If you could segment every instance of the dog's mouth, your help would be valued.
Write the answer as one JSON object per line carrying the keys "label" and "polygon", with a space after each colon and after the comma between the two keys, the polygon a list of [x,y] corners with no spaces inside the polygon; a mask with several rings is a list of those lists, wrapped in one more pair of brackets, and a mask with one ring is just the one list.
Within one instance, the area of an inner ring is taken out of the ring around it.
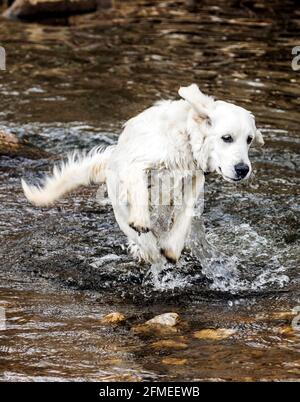
{"label": "dog's mouth", "polygon": [[223,176],[221,177],[225,178],[223,179],[229,182],[238,182],[244,179],[242,178],[234,178],[227,176],[224,174],[223,173],[221,167],[217,167],[219,168],[217,169],[219,174]]}
{"label": "dog's mouth", "polygon": [[227,176],[223,175],[223,178],[228,181],[233,182],[238,182],[244,179],[240,178],[231,178]]}

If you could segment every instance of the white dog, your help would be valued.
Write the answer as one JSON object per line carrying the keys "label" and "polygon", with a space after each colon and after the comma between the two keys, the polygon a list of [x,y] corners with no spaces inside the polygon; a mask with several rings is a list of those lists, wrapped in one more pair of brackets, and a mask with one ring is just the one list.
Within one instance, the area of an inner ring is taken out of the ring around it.
{"label": "white dog", "polygon": [[[43,187],[29,186],[22,180],[23,190],[29,201],[38,206],[46,206],[79,186],[106,182],[109,197],[112,203],[116,219],[120,227],[129,238],[133,254],[149,262],[155,262],[165,258],[174,262],[179,259],[190,229],[194,207],[204,183],[204,173],[215,171],[228,181],[234,182],[249,178],[251,171],[251,166],[248,155],[248,151],[251,144],[263,145],[264,141],[261,132],[256,129],[254,117],[250,112],[233,104],[222,101],[217,101],[201,92],[196,84],[178,89],[181,100],[159,102],[127,122],[117,144],[103,150],[97,149],[84,156],[73,155],[59,168],[54,168],[53,176],[46,178]],[[185,192],[181,206],[173,217],[172,225],[169,231],[158,236],[153,230],[150,213],[148,177],[150,171],[168,171],[174,177],[191,177],[191,186]]]}

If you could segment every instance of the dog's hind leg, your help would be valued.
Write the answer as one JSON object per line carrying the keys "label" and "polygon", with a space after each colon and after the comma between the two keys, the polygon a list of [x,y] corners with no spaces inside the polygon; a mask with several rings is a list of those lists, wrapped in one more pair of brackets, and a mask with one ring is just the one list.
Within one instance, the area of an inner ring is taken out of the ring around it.
{"label": "dog's hind leg", "polygon": [[196,171],[196,174],[191,178],[190,182],[186,182],[182,206],[179,211],[175,216],[173,225],[170,231],[164,234],[160,240],[161,252],[167,260],[175,263],[179,259],[185,244],[185,241],[189,233],[194,213],[194,208],[200,193],[203,191],[204,181],[204,174],[200,171]]}
{"label": "dog's hind leg", "polygon": [[143,260],[150,263],[155,262],[161,259],[161,255],[157,240],[153,233],[150,231],[146,233],[139,233],[128,225],[128,213],[126,213],[126,208],[116,204],[113,206],[116,219],[119,225],[121,230],[125,233],[128,238],[129,242],[129,249],[132,255],[138,259]]}

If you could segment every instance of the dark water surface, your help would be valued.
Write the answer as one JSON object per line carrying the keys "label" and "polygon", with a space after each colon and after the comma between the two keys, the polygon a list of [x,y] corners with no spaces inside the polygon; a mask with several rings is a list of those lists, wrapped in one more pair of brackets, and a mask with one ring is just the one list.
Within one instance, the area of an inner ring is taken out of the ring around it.
{"label": "dark water surface", "polygon": [[[5,380],[193,380],[300,380],[300,333],[295,325],[300,298],[299,247],[299,170],[300,154],[299,71],[291,70],[292,48],[299,44],[300,11],[295,2],[257,2],[203,1],[197,13],[188,12],[181,1],[133,1],[117,3],[117,9],[106,14],[71,17],[68,27],[0,21],[0,43],[7,51],[7,72],[0,72],[0,125],[59,156],[74,148],[83,149],[114,143],[125,121],[158,99],[175,98],[179,86],[196,81],[202,90],[219,98],[237,103],[253,112],[266,140],[264,150],[251,150],[255,176],[247,183],[236,186],[224,182],[213,174],[207,181],[204,219],[209,242],[225,256],[222,264],[201,267],[186,253],[177,267],[167,270],[155,285],[142,280],[149,267],[135,262],[126,253],[126,240],[115,222],[110,206],[101,206],[95,201],[96,188],[80,190],[48,209],[35,208],[26,202],[20,188],[20,178],[39,180],[54,162],[0,157],[0,312],[6,311],[6,329],[0,332],[0,379]],[[130,329],[157,314],[170,311],[179,313],[183,322],[176,330],[165,333],[136,334]],[[198,339],[194,332],[209,328],[226,328],[235,333],[225,339]],[[122,326],[108,327],[100,323],[101,316],[118,310],[128,318]],[[173,340],[168,343],[156,343],[162,339]]]}

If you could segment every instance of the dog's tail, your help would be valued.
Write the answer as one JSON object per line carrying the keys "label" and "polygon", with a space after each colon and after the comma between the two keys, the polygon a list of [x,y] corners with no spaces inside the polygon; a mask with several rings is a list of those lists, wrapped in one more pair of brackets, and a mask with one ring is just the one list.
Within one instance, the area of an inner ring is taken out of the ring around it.
{"label": "dog's tail", "polygon": [[105,149],[101,148],[95,148],[87,154],[80,154],[76,152],[69,156],[67,161],[58,167],[54,167],[52,176],[48,176],[46,177],[42,186],[30,186],[22,179],[22,185],[25,195],[30,202],[37,206],[46,206],[51,204],[64,195],[81,186],[85,186],[94,183],[103,183],[106,179],[106,166],[109,158],[115,146],[110,146]]}

